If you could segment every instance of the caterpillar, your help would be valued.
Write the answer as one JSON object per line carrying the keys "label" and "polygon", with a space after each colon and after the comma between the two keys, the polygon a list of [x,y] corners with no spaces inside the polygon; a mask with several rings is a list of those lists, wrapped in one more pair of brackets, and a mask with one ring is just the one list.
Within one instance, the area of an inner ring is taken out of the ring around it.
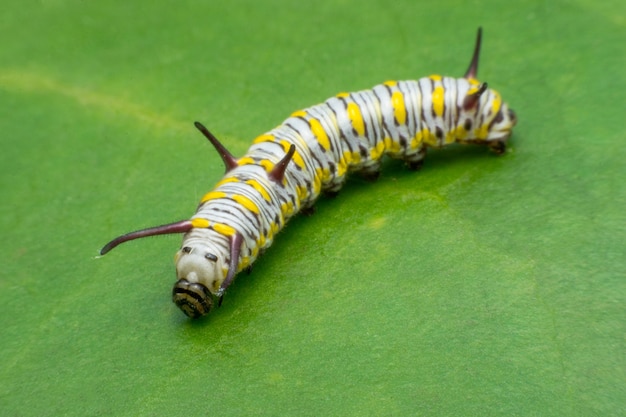
{"label": "caterpillar", "polygon": [[453,143],[485,145],[497,154],[504,154],[507,141],[517,120],[515,114],[501,98],[500,94],[476,79],[483,31],[479,27],[471,61],[463,79],[434,75],[411,81],[388,81],[371,89],[352,93],[340,93],[320,104],[295,112],[280,125],[255,139],[246,154],[240,158],[235,158],[205,126],[195,121],[195,126],[217,150],[225,166],[225,175],[212,190],[202,197],[196,213],[189,219],[136,231],[117,237],[105,245],[99,252],[104,255],[123,242],[154,235],[184,233],[182,244],[175,257],[177,279],[172,292],[173,302],[190,318],[202,317],[222,303],[224,293],[232,283],[237,273],[250,267],[257,257],[271,245],[275,236],[296,213],[311,210],[320,193],[336,194],[344,183],[348,172],[359,172],[368,179],[375,180],[379,174],[383,155],[403,160],[411,171],[420,169],[428,147],[440,148]]}

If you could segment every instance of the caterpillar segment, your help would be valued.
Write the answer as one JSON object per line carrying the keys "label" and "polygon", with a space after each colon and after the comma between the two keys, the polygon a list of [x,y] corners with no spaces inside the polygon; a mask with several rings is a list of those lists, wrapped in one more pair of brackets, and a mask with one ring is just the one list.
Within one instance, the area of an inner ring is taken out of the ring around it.
{"label": "caterpillar segment", "polygon": [[455,143],[486,145],[498,154],[503,153],[516,121],[516,116],[496,91],[476,80],[482,35],[479,28],[471,61],[463,79],[434,75],[414,81],[387,81],[368,90],[351,93],[341,93],[320,104],[295,112],[276,128],[256,138],[244,157],[236,158],[199,121],[194,124],[214,147],[224,162],[225,176],[201,200],[196,213],[190,219],[128,233],[109,242],[101,251],[103,255],[121,243],[148,236],[176,233],[184,233],[182,244],[175,257],[177,280],[173,289],[173,300],[186,315],[193,318],[204,316],[221,303],[224,294],[239,271],[249,268],[258,256],[271,245],[275,236],[292,216],[300,212],[312,213],[314,203],[321,193],[336,194],[343,185],[349,172],[359,172],[366,178],[374,180],[379,176],[381,160],[384,155],[404,161],[410,169],[420,169],[428,147],[440,148]]}

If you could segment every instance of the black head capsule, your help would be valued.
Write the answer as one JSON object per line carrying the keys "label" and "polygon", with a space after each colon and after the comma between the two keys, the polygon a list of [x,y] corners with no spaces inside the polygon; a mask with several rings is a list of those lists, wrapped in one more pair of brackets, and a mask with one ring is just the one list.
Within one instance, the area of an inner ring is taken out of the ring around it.
{"label": "black head capsule", "polygon": [[213,295],[211,293],[205,286],[199,283],[191,283],[185,279],[179,279],[173,287],[172,296],[173,301],[189,318],[198,318],[207,314],[210,312],[214,305]]}

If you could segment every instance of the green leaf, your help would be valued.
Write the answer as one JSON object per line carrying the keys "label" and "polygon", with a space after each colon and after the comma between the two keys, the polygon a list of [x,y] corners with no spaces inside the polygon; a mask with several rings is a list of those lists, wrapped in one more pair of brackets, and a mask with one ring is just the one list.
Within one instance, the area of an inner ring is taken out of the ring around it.
{"label": "green leaf", "polygon": [[[620,416],[626,403],[626,214],[624,108],[624,47],[626,12],[618,1],[495,2],[372,2],[338,1],[133,2],[50,0],[37,3],[6,1],[0,19],[1,244],[0,313],[0,414],[5,415],[510,415]],[[95,256],[106,241],[126,231],[191,217],[200,198],[222,177],[222,162],[192,125],[201,120],[237,155],[243,154],[253,138],[280,123],[291,112],[322,101],[338,92],[365,89],[389,79],[416,79],[433,73],[460,76],[467,67],[477,26],[485,30],[479,77],[501,93],[520,118],[507,153],[499,158],[480,148],[456,147],[430,152],[423,171],[412,173],[395,161],[386,161],[380,181],[372,185],[354,176],[336,199],[321,198],[315,216],[294,218],[248,275],[238,276],[221,307],[204,320],[191,322],[169,301],[174,275],[172,257],[181,240],[171,236],[129,243],[102,258]]]}

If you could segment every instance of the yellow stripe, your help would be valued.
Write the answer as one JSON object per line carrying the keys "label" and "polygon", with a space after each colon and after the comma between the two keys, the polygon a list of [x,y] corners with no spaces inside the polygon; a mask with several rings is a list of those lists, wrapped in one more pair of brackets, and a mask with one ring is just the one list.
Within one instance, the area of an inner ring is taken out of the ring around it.
{"label": "yellow stripe", "polygon": [[349,96],[349,93],[345,92],[341,92],[336,95],[337,98],[345,98]]}
{"label": "yellow stripe", "polygon": [[239,179],[235,177],[225,177],[216,184],[215,188],[217,188],[227,183],[238,182],[239,182]]}
{"label": "yellow stripe", "polygon": [[396,153],[400,151],[400,144],[397,142],[393,141],[393,139],[388,137],[384,139],[384,145],[386,150],[393,153]]}
{"label": "yellow stripe", "polygon": [[271,172],[274,167],[274,165],[270,160],[264,159],[260,161],[259,160],[259,165],[263,167],[268,173]]}
{"label": "yellow stripe", "polygon": [[390,80],[383,83],[383,84],[389,87],[393,87],[397,85],[397,81]]}
{"label": "yellow stripe", "polygon": [[392,95],[391,99],[394,110],[395,118],[399,125],[404,125],[406,121],[406,109],[403,94],[399,91],[395,91]]}
{"label": "yellow stripe", "polygon": [[432,93],[432,97],[433,109],[435,113],[438,117],[442,117],[444,110],[444,98],[445,94],[443,86],[436,86]]}
{"label": "yellow stripe", "polygon": [[434,74],[427,77],[429,78],[434,81],[436,81],[434,82],[440,81],[442,80],[442,76],[440,75]]}
{"label": "yellow stripe", "polygon": [[359,136],[364,136],[365,132],[365,128],[363,119],[362,114],[358,105],[354,102],[350,102],[347,106],[347,112],[353,126]]}
{"label": "yellow stripe", "polygon": [[257,205],[251,200],[247,197],[242,195],[233,195],[231,198],[235,201],[243,206],[250,211],[256,214],[259,214],[259,209]]}
{"label": "yellow stripe", "polygon": [[195,228],[207,228],[210,226],[210,222],[208,220],[200,218],[195,218],[191,220],[192,226]]}
{"label": "yellow stripe", "polygon": [[491,91],[494,93],[494,97],[492,105],[492,112],[495,116],[497,113],[500,109],[502,101],[499,93],[493,90]]}
{"label": "yellow stripe", "polygon": [[263,134],[265,135],[261,135],[254,139],[253,143],[256,144],[266,142],[270,142],[274,141],[275,137],[273,135],[267,134]]}
{"label": "yellow stripe", "polygon": [[246,181],[246,184],[248,184],[252,186],[255,190],[259,192],[266,201],[271,201],[271,197],[270,196],[266,190],[258,181],[251,179]]}
{"label": "yellow stripe", "polygon": [[321,146],[327,151],[330,150],[330,142],[328,137],[320,122],[316,119],[311,119],[309,122],[313,133],[316,137]]}
{"label": "yellow stripe", "polygon": [[426,128],[422,130],[422,134],[423,142],[431,146],[438,146],[438,140],[436,136],[432,133],[431,134],[430,130]]}
{"label": "yellow stripe", "polygon": [[201,204],[206,202],[210,200],[224,198],[226,197],[226,193],[219,191],[211,191],[204,195],[202,199],[201,200]]}
{"label": "yellow stripe", "polygon": [[422,144],[423,140],[423,136],[421,131],[418,131],[414,137],[411,141],[410,146],[412,149],[416,149],[420,147]]}
{"label": "yellow stripe", "polygon": [[379,141],[374,147],[370,149],[370,153],[371,159],[376,160],[380,159],[385,149],[385,145],[384,141],[388,138],[385,138],[383,141]]}
{"label": "yellow stripe", "polygon": [[213,230],[214,230],[219,233],[226,236],[231,236],[235,235],[236,232],[234,228],[230,226],[224,224],[218,223],[216,223],[211,226]]}
{"label": "yellow stripe", "polygon": [[296,189],[297,195],[300,201],[304,200],[308,195],[308,191],[306,186],[298,186]]}
{"label": "yellow stripe", "polygon": [[255,164],[255,162],[253,158],[249,157],[241,157],[237,162],[239,166],[247,165],[251,165]]}
{"label": "yellow stripe", "polygon": [[290,117],[304,117],[306,116],[306,112],[303,110],[299,110],[294,112],[293,112]]}
{"label": "yellow stripe", "polygon": [[486,139],[488,135],[488,125],[486,124],[484,124],[478,128],[477,127],[474,131],[475,138],[480,139]]}

